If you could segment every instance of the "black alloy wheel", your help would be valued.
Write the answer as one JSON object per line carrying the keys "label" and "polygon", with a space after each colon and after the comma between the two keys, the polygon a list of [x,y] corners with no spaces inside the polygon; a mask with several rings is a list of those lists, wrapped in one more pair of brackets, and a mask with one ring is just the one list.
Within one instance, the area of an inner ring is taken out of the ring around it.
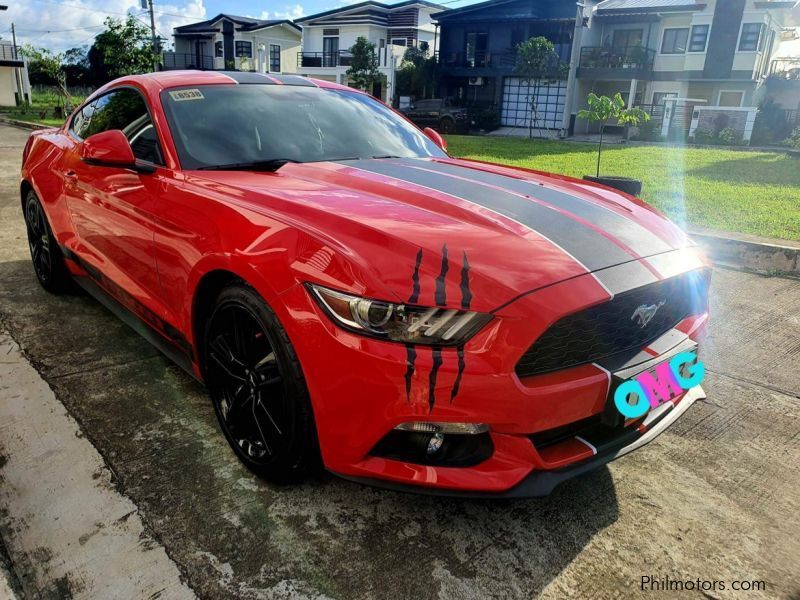
{"label": "black alloy wheel", "polygon": [[56,243],[40,201],[33,191],[29,191],[25,199],[24,208],[24,215],[31,258],[35,273],[41,285],[47,290],[54,293],[60,293],[71,289],[71,277],[65,263],[60,249]]}
{"label": "black alloy wheel", "polygon": [[204,358],[205,376],[220,425],[227,440],[239,458],[252,470],[261,476],[274,481],[292,481],[300,478],[318,463],[316,436],[310,402],[298,360],[285,332],[274,314],[253,289],[243,285],[235,285],[225,289],[220,295],[206,329]]}

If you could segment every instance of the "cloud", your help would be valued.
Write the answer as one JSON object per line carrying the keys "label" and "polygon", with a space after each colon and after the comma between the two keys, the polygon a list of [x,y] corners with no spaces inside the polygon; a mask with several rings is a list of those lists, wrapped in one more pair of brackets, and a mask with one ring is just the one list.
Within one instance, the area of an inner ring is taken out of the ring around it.
{"label": "cloud", "polygon": [[[148,12],[141,8],[140,0],[27,0],[23,2],[9,3],[8,11],[1,13],[0,34],[5,41],[11,37],[5,25],[14,22],[17,30],[17,41],[19,45],[28,43],[61,52],[72,47],[90,45],[97,34],[103,31],[103,21],[109,16],[118,19],[124,19],[126,14],[132,14],[149,27],[150,22]],[[174,0],[169,4],[157,2],[155,18],[157,33],[167,39],[167,46],[172,44],[172,29],[176,26],[188,24],[206,18],[205,0]]]}
{"label": "cloud", "polygon": [[287,19],[291,20],[298,19],[305,16],[305,10],[303,6],[299,4],[292,5],[286,5],[283,10],[271,12],[269,11],[262,11],[260,15],[257,18],[264,20],[271,20]]}

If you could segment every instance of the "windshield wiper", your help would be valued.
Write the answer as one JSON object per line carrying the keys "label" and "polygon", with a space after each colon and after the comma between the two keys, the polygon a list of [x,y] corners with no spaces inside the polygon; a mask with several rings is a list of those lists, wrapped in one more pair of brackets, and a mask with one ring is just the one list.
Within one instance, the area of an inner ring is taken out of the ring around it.
{"label": "windshield wiper", "polygon": [[211,170],[222,171],[226,170],[235,171],[245,171],[249,170],[258,171],[275,171],[288,163],[298,163],[299,161],[292,159],[281,158],[277,159],[272,159],[248,162],[226,164],[220,165],[211,165],[199,167],[196,170]]}
{"label": "windshield wiper", "polygon": [[376,155],[378,156],[373,156],[370,158],[375,159],[390,159],[405,158],[405,157],[394,155]]}

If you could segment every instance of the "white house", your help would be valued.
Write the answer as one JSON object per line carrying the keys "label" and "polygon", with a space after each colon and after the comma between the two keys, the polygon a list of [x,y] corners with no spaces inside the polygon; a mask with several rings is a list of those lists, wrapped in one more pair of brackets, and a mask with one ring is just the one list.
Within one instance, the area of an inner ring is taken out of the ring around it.
{"label": "white house", "polygon": [[435,52],[438,46],[437,29],[431,18],[431,14],[443,10],[441,6],[422,0],[408,0],[390,5],[370,0],[305,17],[296,21],[302,28],[302,50],[297,57],[297,73],[347,85],[346,72],[350,66],[352,57],[349,51],[359,37],[363,37],[376,46],[381,71],[386,77],[386,84],[371,90],[374,96],[387,100],[392,98],[394,91],[394,73],[407,47],[426,42],[431,52]]}
{"label": "white house", "polygon": [[28,79],[27,67],[23,58],[18,52],[18,48],[14,45],[0,42],[0,106],[14,106],[24,98],[30,101],[30,85]]}
{"label": "white house", "polygon": [[165,70],[180,69],[191,69],[216,70],[231,69],[269,73],[296,73],[297,53],[300,49],[301,33],[299,27],[289,20],[262,20],[225,14],[220,14],[209,20],[175,28],[173,32],[175,49],[164,53],[163,64]]}

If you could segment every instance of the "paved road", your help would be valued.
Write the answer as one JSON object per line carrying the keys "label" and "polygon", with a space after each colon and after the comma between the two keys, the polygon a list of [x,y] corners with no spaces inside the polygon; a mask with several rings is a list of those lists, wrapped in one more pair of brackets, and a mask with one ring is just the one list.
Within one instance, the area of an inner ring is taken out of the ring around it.
{"label": "paved road", "polygon": [[[375,490],[332,478],[284,489],[257,480],[237,463],[220,435],[205,392],[89,297],[52,297],[39,288],[28,261],[15,178],[25,133],[0,126],[0,325],[8,330],[114,472],[117,488],[136,505],[150,535],[163,547],[200,598],[329,596],[339,598],[501,598],[624,597],[637,591],[641,577],[724,581],[727,589],[688,595],[711,598],[800,598],[800,377],[800,281],[716,270],[713,285],[713,331],[706,350],[708,401],[700,402],[656,442],[600,471],[562,486],[549,499],[528,501],[455,501]],[[733,580],[764,580],[767,591],[730,592]],[[0,507],[0,533],[12,541],[15,533]],[[16,568],[23,571],[32,557],[11,556]],[[0,448],[7,457],[15,449]]]}

